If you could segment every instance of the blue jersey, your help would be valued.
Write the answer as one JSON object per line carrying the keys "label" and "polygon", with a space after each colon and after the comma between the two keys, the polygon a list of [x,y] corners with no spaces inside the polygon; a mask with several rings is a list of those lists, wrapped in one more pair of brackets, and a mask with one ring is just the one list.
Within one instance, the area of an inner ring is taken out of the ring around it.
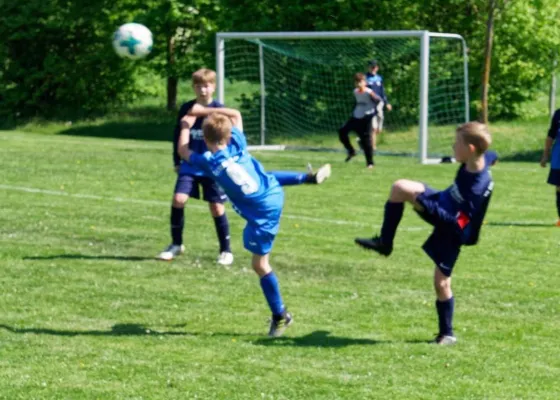
{"label": "blue jersey", "polygon": [[551,121],[551,125],[548,132],[548,137],[554,139],[554,142],[551,155],[550,161],[552,169],[560,169],[560,141],[558,140],[558,136],[560,132],[560,108],[554,114]]}
{"label": "blue jersey", "polygon": [[235,211],[243,217],[248,223],[258,227],[262,230],[275,235],[278,231],[278,221],[282,211],[284,196],[283,190],[275,177],[266,173],[261,163],[251,156],[247,150],[247,144],[243,133],[236,128],[233,127],[231,139],[227,147],[213,154],[208,151],[203,154],[192,153],[189,162],[205,171],[210,176],[220,185],[230,200]]}
{"label": "blue jersey", "polygon": [[[206,174],[199,168],[181,160],[178,151],[178,144],[181,128],[181,119],[186,116],[192,107],[196,102],[196,100],[192,100],[182,105],[179,111],[174,133],[174,145],[173,156],[175,166],[180,165],[179,175],[186,174],[196,176],[205,176]],[[188,146],[191,151],[201,154],[208,150],[203,139],[202,126],[204,120],[203,116],[196,119],[194,124],[190,127],[189,146]],[[206,107],[217,108],[222,107],[224,105],[214,100]]]}
{"label": "blue jersey", "polygon": [[366,85],[379,97],[380,97],[385,104],[389,103],[386,95],[384,89],[383,82],[383,78],[377,74],[373,74],[368,72],[366,75]]}

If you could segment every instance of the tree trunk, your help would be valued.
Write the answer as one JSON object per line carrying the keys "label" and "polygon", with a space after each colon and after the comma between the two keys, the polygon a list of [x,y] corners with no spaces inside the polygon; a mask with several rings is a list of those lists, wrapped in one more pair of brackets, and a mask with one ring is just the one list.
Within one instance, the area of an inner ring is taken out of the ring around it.
{"label": "tree trunk", "polygon": [[167,82],[167,110],[172,111],[176,109],[177,105],[177,95],[178,79],[176,75],[174,66],[175,62],[175,52],[174,39],[173,35],[169,35],[167,39],[167,68],[168,73]]}
{"label": "tree trunk", "polygon": [[482,86],[481,107],[479,121],[488,124],[488,93],[489,89],[490,73],[492,50],[494,30],[494,20],[497,0],[488,0],[488,12],[484,59],[484,63],[482,81]]}

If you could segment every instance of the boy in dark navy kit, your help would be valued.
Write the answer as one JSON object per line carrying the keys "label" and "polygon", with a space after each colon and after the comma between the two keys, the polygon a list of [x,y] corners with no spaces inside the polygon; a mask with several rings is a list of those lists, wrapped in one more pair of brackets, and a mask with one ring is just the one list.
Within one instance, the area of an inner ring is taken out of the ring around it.
{"label": "boy in dark navy kit", "polygon": [[[184,207],[190,197],[201,199],[200,187],[202,190],[202,199],[209,203],[209,209],[214,221],[219,242],[219,253],[217,263],[224,265],[230,265],[233,261],[230,245],[229,225],[224,205],[226,197],[222,190],[204,171],[186,162],[182,162],[178,152],[178,145],[180,137],[184,137],[189,148],[196,152],[201,153],[207,151],[202,132],[202,125],[204,118],[198,118],[188,115],[194,104],[200,104],[204,106],[213,108],[224,107],[221,103],[213,100],[213,94],[215,90],[216,73],[209,69],[201,69],[193,73],[192,78],[193,88],[196,94],[196,99],[183,104],[179,112],[174,134],[173,151],[173,160],[178,177],[175,186],[170,218],[172,243],[156,257],[161,260],[169,261],[184,252],[183,238],[184,218]],[[186,124],[181,123],[186,120]]]}
{"label": "boy in dark navy kit", "polygon": [[439,332],[433,342],[444,345],[454,344],[456,340],[453,331],[452,322],[454,310],[454,299],[451,289],[451,275],[462,245],[473,245],[477,243],[480,231],[493,189],[493,182],[489,167],[497,161],[497,154],[488,150],[491,143],[491,137],[485,125],[477,122],[470,122],[457,127],[456,138],[453,148],[456,160],[461,163],[453,184],[445,190],[437,191],[420,182],[402,179],[395,182],[392,187],[389,198],[385,205],[385,214],[380,236],[369,238],[356,238],[355,242],[362,247],[375,251],[385,256],[389,256],[393,249],[393,241],[404,210],[404,202],[410,203],[423,220],[434,226],[433,231],[422,248],[435,263],[434,285],[437,298],[436,306],[439,322]]}
{"label": "boy in dark navy kit", "polygon": [[543,152],[540,164],[543,168],[547,166],[548,161],[550,160],[550,171],[548,176],[547,183],[556,186],[556,204],[559,220],[557,221],[556,226],[560,226],[560,143],[559,139],[560,127],[560,109],[555,111],[555,112],[551,120],[551,124],[546,138]]}

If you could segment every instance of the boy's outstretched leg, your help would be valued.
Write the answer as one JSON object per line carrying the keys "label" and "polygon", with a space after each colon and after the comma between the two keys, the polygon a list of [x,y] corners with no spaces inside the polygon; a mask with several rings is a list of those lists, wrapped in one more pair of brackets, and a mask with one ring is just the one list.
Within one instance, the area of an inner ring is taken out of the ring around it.
{"label": "boy's outstretched leg", "polygon": [[270,267],[268,254],[264,255],[253,254],[252,261],[253,268],[260,278],[261,287],[270,309],[272,313],[272,317],[268,335],[272,337],[277,337],[282,335],[287,327],[293,322],[292,316],[287,310],[283,302],[277,277]]}
{"label": "boy's outstretched leg", "polygon": [[434,344],[447,345],[455,344],[457,340],[454,335],[453,330],[454,298],[451,289],[451,277],[444,274],[440,268],[436,266],[434,274],[434,286],[437,298],[435,303],[438,316],[439,333],[434,340]]}
{"label": "boy's outstretched leg", "polygon": [[394,239],[399,224],[402,218],[404,210],[404,202],[415,204],[416,195],[417,196],[426,190],[425,185],[419,182],[402,179],[397,181],[393,184],[389,198],[385,204],[384,217],[380,235],[369,238],[356,238],[355,243],[364,248],[375,251],[383,255],[388,256],[392,253]]}
{"label": "boy's outstretched leg", "polygon": [[322,166],[315,172],[313,170],[310,164],[308,164],[308,173],[301,172],[285,171],[270,171],[269,173],[275,176],[281,186],[287,186],[305,184],[320,184],[330,177],[331,173],[331,168],[330,164],[326,164]]}

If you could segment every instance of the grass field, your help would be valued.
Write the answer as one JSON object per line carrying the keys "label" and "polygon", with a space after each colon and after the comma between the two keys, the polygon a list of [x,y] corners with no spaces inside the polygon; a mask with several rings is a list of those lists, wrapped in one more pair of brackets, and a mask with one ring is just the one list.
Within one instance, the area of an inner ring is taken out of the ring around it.
{"label": "grass field", "polygon": [[[560,399],[560,289],[557,256],[560,234],[555,225],[554,189],[544,183],[548,172],[529,162],[501,162],[493,170],[496,186],[479,246],[465,248],[454,272],[457,347],[440,348],[426,343],[437,331],[431,275],[434,269],[420,247],[430,229],[408,208],[392,256],[385,260],[355,248],[352,238],[377,232],[390,183],[399,177],[411,177],[441,189],[452,181],[457,165],[419,166],[412,158],[378,157],[376,171],[366,171],[361,157],[346,165],[339,153],[303,152],[255,153],[268,169],[304,169],[306,162],[333,164],[333,177],[323,185],[287,188],[285,213],[271,259],[295,322],[283,339],[266,339],[268,312],[240,234],[245,223],[228,207],[235,261],[231,269],[216,266],[217,239],[205,204],[192,200],[186,210],[186,254],[170,264],[152,260],[168,242],[168,213],[175,176],[171,169],[170,143],[160,140],[126,140],[100,135],[50,135],[0,131],[0,249],[2,293],[0,300],[0,399],[539,399]],[[546,132],[533,125],[527,134],[518,124],[498,125],[496,147],[507,155],[534,154]]]}

